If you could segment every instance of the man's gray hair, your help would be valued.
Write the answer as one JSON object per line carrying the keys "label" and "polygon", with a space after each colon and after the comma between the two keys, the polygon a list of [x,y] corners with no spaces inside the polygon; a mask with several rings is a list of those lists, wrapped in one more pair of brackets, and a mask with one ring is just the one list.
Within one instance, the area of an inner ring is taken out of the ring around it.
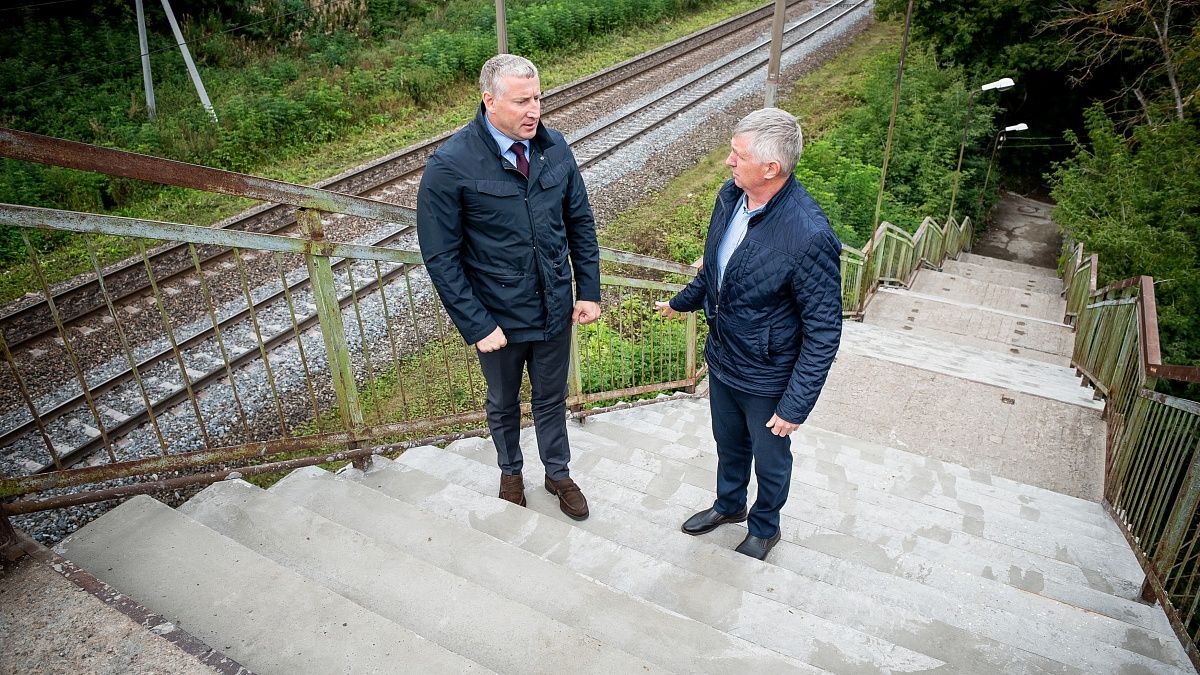
{"label": "man's gray hair", "polygon": [[778,108],[763,108],[749,114],[740,120],[732,135],[744,135],[748,137],[748,152],[756,161],[764,163],[774,161],[780,164],[782,174],[789,174],[793,172],[802,152],[803,142],[802,130],[796,118],[788,112]]}
{"label": "man's gray hair", "polygon": [[511,54],[500,54],[489,59],[482,67],[479,80],[481,93],[490,93],[498,98],[502,93],[502,80],[507,77],[534,78],[539,77],[537,68],[532,62],[523,57]]}

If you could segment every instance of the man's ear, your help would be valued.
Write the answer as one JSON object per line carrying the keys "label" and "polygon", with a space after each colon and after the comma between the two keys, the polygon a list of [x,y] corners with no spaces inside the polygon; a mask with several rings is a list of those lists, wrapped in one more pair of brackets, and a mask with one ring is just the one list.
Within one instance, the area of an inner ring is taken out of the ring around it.
{"label": "man's ear", "polygon": [[495,97],[489,92],[482,92],[482,100],[485,107],[489,112],[491,110],[495,102]]}
{"label": "man's ear", "polygon": [[779,162],[773,161],[767,163],[764,173],[764,179],[771,180],[779,176],[781,172],[781,166]]}

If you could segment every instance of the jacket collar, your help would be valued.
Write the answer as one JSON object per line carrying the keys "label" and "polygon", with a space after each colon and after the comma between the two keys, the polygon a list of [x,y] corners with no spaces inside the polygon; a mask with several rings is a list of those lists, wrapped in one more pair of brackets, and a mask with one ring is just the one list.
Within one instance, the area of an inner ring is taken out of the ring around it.
{"label": "jacket collar", "polygon": [[[547,130],[540,120],[535,135],[530,141],[530,173],[528,179],[530,183],[537,179],[545,163],[539,160],[548,149],[557,144],[556,140]],[[476,134],[495,156],[497,162],[504,163],[500,156],[500,149],[491,133],[488,129],[484,119],[486,112],[484,105],[480,102],[473,124],[474,130]]]}
{"label": "jacket collar", "polygon": [[[775,209],[776,205],[786,199],[799,185],[794,175],[790,175],[783,185],[750,221],[749,226],[755,225]],[[718,198],[725,208],[726,214],[736,207],[744,192],[731,179],[718,194]]]}

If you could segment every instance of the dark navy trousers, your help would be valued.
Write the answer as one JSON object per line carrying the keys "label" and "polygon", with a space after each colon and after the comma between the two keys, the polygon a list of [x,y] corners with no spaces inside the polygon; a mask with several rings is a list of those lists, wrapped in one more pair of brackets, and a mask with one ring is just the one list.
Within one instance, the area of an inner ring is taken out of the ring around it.
{"label": "dark navy trousers", "polygon": [[757,396],[730,387],[710,373],[710,403],[713,433],[717,446],[718,455],[716,511],[727,516],[735,514],[745,507],[751,470],[755,472],[758,488],[756,500],[750,509],[747,523],[750,534],[764,538],[772,537],[779,528],[779,514],[788,496],[792,467],[791,438],[775,436],[766,426],[775,411],[782,396]]}
{"label": "dark navy trousers", "polygon": [[502,473],[512,475],[522,472],[523,457],[520,445],[521,418],[519,397],[524,372],[527,367],[532,391],[531,405],[540,455],[547,474],[552,480],[561,480],[568,477],[570,454],[566,428],[566,412],[567,378],[569,363],[571,330],[569,328],[549,340],[511,343],[496,351],[478,354],[483,374],[487,383],[486,411],[488,424],[497,450],[498,463]]}

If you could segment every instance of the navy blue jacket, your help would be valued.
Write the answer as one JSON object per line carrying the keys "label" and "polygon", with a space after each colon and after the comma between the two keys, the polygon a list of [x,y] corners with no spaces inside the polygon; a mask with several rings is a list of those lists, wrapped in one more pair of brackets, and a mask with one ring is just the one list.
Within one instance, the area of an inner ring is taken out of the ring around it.
{"label": "navy blue jacket", "polygon": [[578,300],[600,301],[599,253],[593,216],[578,166],[562,134],[540,125],[531,143],[529,179],[499,155],[499,150],[484,121],[482,104],[474,120],[446,141],[428,161],[418,192],[417,223],[420,247],[429,275],[448,313],[468,345],[476,343],[501,326],[509,342],[546,340],[569,328],[574,304],[572,282],[574,278]]}
{"label": "navy blue jacket", "polygon": [[729,259],[720,288],[717,283],[717,250],[743,193],[730,179],[719,192],[709,226],[704,255],[705,263],[697,276],[669,303],[677,312],[704,309],[710,327],[704,355],[710,372],[732,388],[762,396],[782,396],[775,413],[788,422],[804,423],[816,402],[840,343],[842,316],[840,261],[841,245],[822,210],[793,176],[749,222],[747,235]]}

